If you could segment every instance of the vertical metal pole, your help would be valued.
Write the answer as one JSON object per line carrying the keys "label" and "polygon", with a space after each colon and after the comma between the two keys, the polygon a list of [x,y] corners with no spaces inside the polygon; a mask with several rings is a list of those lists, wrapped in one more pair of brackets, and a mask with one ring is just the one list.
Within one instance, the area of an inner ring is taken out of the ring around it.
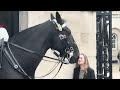
{"label": "vertical metal pole", "polygon": [[109,58],[110,70],[110,75],[109,79],[112,79],[112,11],[110,11],[109,22]]}
{"label": "vertical metal pole", "polygon": [[[112,12],[110,11],[97,11],[96,13],[97,21],[96,19],[97,25],[96,24],[97,30],[96,37],[96,41],[97,47],[96,45],[97,52],[96,56],[97,62],[97,79],[112,79]],[[110,28],[107,28],[108,27]]]}

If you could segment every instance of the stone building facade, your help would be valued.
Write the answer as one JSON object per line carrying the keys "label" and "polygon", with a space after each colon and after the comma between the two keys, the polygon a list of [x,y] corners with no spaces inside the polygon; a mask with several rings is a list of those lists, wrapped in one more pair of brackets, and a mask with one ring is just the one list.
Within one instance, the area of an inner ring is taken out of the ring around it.
{"label": "stone building facade", "polygon": [[112,40],[113,38],[112,43],[113,41],[112,46],[113,46],[112,51],[112,56],[113,60],[117,60],[117,55],[120,49],[120,11],[113,11],[112,14],[112,34],[113,32]]}

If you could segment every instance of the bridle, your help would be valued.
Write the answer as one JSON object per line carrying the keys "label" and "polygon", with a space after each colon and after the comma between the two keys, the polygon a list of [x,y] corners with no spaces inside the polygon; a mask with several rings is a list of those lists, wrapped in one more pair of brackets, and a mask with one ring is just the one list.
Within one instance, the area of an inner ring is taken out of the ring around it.
{"label": "bridle", "polygon": [[[60,69],[62,68],[63,64],[69,64],[70,61],[70,58],[73,56],[73,52],[74,52],[74,50],[73,47],[71,46],[69,41],[71,41],[71,40],[68,40],[68,38],[66,37],[66,35],[61,32],[60,31],[58,36],[59,36],[59,38],[62,43],[65,44],[65,46],[66,47],[64,51],[64,54],[61,57],[60,54],[58,54],[56,50],[53,49],[51,49],[55,55],[59,58],[57,59],[59,62],[57,63],[58,64],[53,66],[53,68],[48,73],[38,78],[41,78],[46,76],[53,72],[59,64],[61,61],[61,64],[58,71],[57,72],[52,79],[59,73]],[[52,23],[56,26],[56,29],[57,29],[61,31],[62,28],[64,28],[66,26],[64,23],[63,25],[59,25],[56,21],[55,19],[51,20]],[[67,58],[69,60],[69,62],[67,63],[65,62],[65,58]],[[60,27],[60,26],[62,26]],[[61,28],[61,27],[63,27]],[[66,42],[68,42],[66,43]],[[56,60],[54,59],[54,60]],[[53,59],[53,58],[52,58]]]}
{"label": "bridle", "polygon": [[[10,45],[14,46],[27,52],[32,53],[38,56],[38,57],[42,56],[36,52],[25,48],[13,43],[9,42],[4,42],[4,40],[2,40],[2,42],[0,50],[1,51],[0,54],[1,54],[0,67],[2,70],[2,65],[3,55],[5,55],[5,56],[9,62],[17,71],[26,76],[30,79],[34,79],[26,73],[19,64],[13,54],[12,51],[9,46]],[[67,58],[69,61],[72,56],[71,53],[75,52],[74,51],[73,47],[69,44],[70,39],[69,41],[68,38],[65,36],[67,35],[65,35],[61,32],[60,31],[59,38],[64,45],[65,43],[65,47],[66,47],[64,51],[64,53],[61,57],[55,50],[52,49],[53,53],[58,57],[58,59],[47,56],[44,55],[43,57],[55,60],[59,61],[58,62],[56,66],[53,66],[55,67],[51,69],[48,74],[45,75],[38,78],[44,77],[48,75],[54,71],[60,62],[61,62],[61,64],[58,71],[53,78],[58,74],[60,70],[63,65],[64,64],[69,64],[69,62],[67,63],[65,62],[65,58]],[[6,48],[7,46],[8,50]],[[63,26],[65,26],[64,24]],[[54,21],[53,22],[54,24]]]}

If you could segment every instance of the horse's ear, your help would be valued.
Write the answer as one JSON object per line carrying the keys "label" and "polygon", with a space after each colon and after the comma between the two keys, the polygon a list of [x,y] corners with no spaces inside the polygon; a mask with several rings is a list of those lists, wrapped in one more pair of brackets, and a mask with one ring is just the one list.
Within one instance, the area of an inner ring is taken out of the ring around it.
{"label": "horse's ear", "polygon": [[51,12],[51,20],[56,19]]}
{"label": "horse's ear", "polygon": [[57,22],[61,25],[65,24],[64,23],[59,13],[60,12],[56,12],[56,18]]}

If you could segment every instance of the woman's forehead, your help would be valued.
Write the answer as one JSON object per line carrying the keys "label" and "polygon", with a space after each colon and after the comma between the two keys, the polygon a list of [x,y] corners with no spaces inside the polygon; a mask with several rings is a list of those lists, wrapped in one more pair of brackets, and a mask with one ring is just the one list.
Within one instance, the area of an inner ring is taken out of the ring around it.
{"label": "woman's forehead", "polygon": [[84,55],[82,54],[80,54],[80,57],[84,57]]}

